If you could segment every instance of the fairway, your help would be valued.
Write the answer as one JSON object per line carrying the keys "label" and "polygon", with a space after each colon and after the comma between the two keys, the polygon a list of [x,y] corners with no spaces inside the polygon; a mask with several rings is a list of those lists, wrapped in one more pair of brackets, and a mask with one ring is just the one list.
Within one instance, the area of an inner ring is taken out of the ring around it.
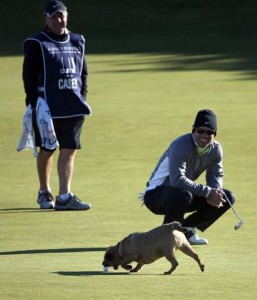
{"label": "fairway", "polygon": [[[221,70],[220,66],[231,66],[238,63],[235,57],[230,59],[219,56],[145,53],[139,54],[110,54],[88,55],[89,77],[89,88],[88,101],[93,110],[93,115],[87,118],[82,137],[82,150],[78,152],[72,189],[81,199],[92,204],[92,210],[79,212],[57,212],[49,210],[39,210],[36,201],[38,185],[33,151],[18,153],[16,148],[22,129],[22,118],[25,108],[21,76],[22,56],[0,57],[1,72],[0,101],[1,132],[0,147],[1,172],[0,229],[0,299],[144,299],[221,299],[236,300],[240,299],[255,300],[257,296],[257,243],[255,236],[257,231],[256,218],[257,213],[255,192],[257,163],[256,159],[257,105],[256,97],[257,93],[256,77],[250,71],[228,68]],[[245,225],[237,231],[233,230],[237,220],[231,209],[202,235],[209,240],[209,245],[194,247],[207,269],[202,273],[192,259],[179,252],[177,254],[179,265],[173,275],[164,277],[163,272],[169,270],[169,264],[164,258],[146,266],[137,274],[128,274],[124,269],[103,273],[101,264],[106,247],[116,243],[131,232],[148,230],[162,223],[162,217],[153,215],[137,199],[138,193],[143,191],[146,183],[159,157],[176,136],[190,132],[197,110],[211,108],[218,115],[218,127],[217,140],[223,145],[224,153],[225,187],[233,191],[237,200],[235,207],[245,221]],[[58,187],[57,174],[52,173],[52,190],[56,196]]]}

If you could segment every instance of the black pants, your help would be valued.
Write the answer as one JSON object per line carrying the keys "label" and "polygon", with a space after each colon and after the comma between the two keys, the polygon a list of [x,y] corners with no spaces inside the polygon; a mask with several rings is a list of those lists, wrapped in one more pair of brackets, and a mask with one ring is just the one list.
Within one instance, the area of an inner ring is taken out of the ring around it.
{"label": "black pants", "polygon": [[[210,226],[230,208],[230,206],[227,202],[223,204],[223,207],[217,208],[209,205],[207,202],[205,197],[201,197],[193,196],[192,193],[187,190],[169,187],[157,187],[153,190],[147,191],[144,197],[144,201],[146,206],[149,210],[155,214],[160,215],[164,215],[164,219],[163,223],[167,223],[175,221],[179,221],[183,226],[188,227],[195,227],[202,231],[206,230]],[[232,204],[234,204],[235,200],[233,193],[228,190],[224,189],[226,195]],[[184,214],[192,212],[193,213],[184,218]]]}

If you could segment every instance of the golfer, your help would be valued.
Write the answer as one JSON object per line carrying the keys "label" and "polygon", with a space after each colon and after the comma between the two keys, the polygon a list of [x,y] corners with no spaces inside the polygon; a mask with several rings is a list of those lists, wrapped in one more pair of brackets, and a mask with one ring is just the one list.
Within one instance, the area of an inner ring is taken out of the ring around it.
{"label": "golfer", "polygon": [[56,149],[50,149],[43,146],[43,142],[38,125],[34,122],[33,126],[34,128],[36,146],[40,148],[37,160],[37,167],[39,182],[39,188],[37,202],[41,209],[55,208],[57,210],[88,210],[92,205],[82,201],[71,192],[71,184],[74,166],[74,162],[77,150],[81,148],[80,137],[85,116],[91,114],[91,110],[86,101],[87,91],[87,65],[84,57],[85,47],[85,41],[84,36],[70,32],[67,28],[68,13],[65,4],[60,1],[50,1],[46,3],[43,15],[45,26],[42,32],[26,39],[24,45],[23,79],[26,96],[26,106],[30,105],[34,114],[38,109],[39,97],[42,105],[42,99],[49,108],[50,115],[52,119],[55,133],[59,147],[59,152],[57,164],[57,171],[59,179],[59,187],[58,196],[54,199],[51,189],[50,183],[53,155]]}
{"label": "golfer", "polygon": [[[223,151],[220,143],[215,140],[217,132],[217,121],[215,113],[207,108],[198,112],[193,125],[192,132],[181,136],[175,139],[161,157],[148,182],[145,192],[142,196],[142,199],[149,210],[155,214],[164,215],[163,223],[167,223],[175,221],[179,221],[183,226],[188,227],[187,237],[190,243],[200,245],[209,243],[206,239],[198,237],[195,227],[203,232],[228,210],[231,206],[225,201],[224,192],[232,204],[236,201],[230,190],[223,189],[223,167],[222,163]],[[195,182],[203,172],[206,172],[206,184]]]}

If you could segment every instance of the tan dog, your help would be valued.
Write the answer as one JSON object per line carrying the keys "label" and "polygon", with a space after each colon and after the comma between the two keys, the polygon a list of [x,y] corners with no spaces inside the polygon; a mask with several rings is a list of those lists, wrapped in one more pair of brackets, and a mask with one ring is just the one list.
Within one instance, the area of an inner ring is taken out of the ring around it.
{"label": "tan dog", "polygon": [[[175,257],[175,250],[178,249],[196,260],[201,270],[204,271],[204,266],[201,262],[197,254],[193,250],[186,238],[183,232],[188,231],[178,222],[171,223],[162,225],[144,233],[133,233],[126,237],[124,239],[114,246],[109,247],[106,251],[104,256],[103,267],[108,270],[108,267],[113,267],[116,271],[120,265],[125,269],[131,272],[136,272],[141,269],[144,264],[149,264],[160,258],[165,257],[171,264],[171,268],[163,274],[170,274],[175,270],[178,265],[178,263]],[[138,263],[132,270],[132,266],[128,264],[134,261]]]}

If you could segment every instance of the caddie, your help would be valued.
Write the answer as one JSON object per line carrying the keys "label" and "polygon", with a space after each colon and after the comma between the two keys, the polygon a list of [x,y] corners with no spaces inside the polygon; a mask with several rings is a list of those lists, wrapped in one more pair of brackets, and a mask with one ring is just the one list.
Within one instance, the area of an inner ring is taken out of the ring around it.
{"label": "caddie", "polygon": [[43,119],[38,122],[34,120],[33,124],[36,145],[39,149],[37,160],[37,167],[39,182],[39,186],[37,202],[41,209],[72,210],[86,210],[91,208],[91,204],[82,201],[72,193],[71,185],[74,167],[74,162],[77,150],[81,148],[81,143],[80,138],[84,121],[86,116],[91,114],[91,109],[86,100],[87,96],[87,80],[88,72],[85,57],[85,40],[82,35],[71,32],[67,29],[68,15],[67,8],[63,2],[50,0],[46,4],[43,13],[45,26],[43,30],[35,35],[29,37],[25,40],[24,47],[23,79],[26,96],[26,106],[30,105],[33,112],[33,116],[37,115],[39,98],[44,100],[49,109],[49,113],[52,119],[55,133],[59,146],[59,152],[57,164],[57,170],[59,181],[59,185],[58,196],[54,200],[50,184],[50,179],[52,170],[53,156],[56,148],[52,149],[43,145],[40,123],[44,122]]}

